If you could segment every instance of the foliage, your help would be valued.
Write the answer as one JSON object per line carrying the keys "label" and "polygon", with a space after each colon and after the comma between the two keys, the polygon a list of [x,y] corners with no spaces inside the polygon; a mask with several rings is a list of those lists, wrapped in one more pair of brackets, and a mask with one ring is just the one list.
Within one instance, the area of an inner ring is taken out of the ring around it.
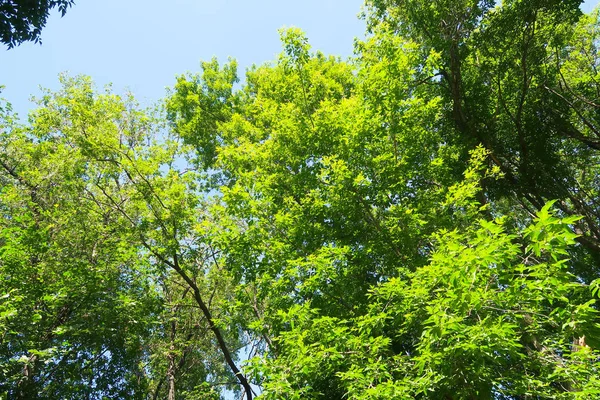
{"label": "foliage", "polygon": [[[567,271],[566,248],[576,242],[567,226],[575,221],[555,218],[550,211],[550,202],[531,224],[517,234],[506,233],[503,218],[492,221],[480,219],[464,232],[443,230],[433,235],[436,245],[429,264],[402,278],[393,278],[373,286],[369,293],[367,312],[348,318],[325,317],[309,303],[296,306],[280,316],[289,326],[278,338],[278,357],[256,358],[252,366],[255,372],[266,377],[263,394],[265,398],[329,398],[333,389],[351,399],[469,398],[488,399],[513,399],[526,394],[535,398],[593,398],[598,394],[596,342],[600,327],[595,302],[589,289]],[[327,382],[327,392],[317,382]]]}
{"label": "foliage", "polygon": [[312,51],[305,34],[294,28],[280,31],[284,52],[273,62],[250,68],[240,85],[235,60],[204,62],[201,73],[179,76],[163,105],[154,110],[141,109],[132,97],[98,91],[87,77],[62,77],[62,90],[42,96],[27,125],[18,125],[7,104],[0,107],[0,271],[0,393],[11,398],[222,398],[226,388],[239,398],[290,399],[590,399],[598,397],[600,254],[598,227],[598,12],[582,16],[578,1],[473,1],[369,0],[364,11],[369,34],[356,44],[356,57],[347,61]]}
{"label": "foliage", "polygon": [[503,171],[506,179],[485,187],[485,198],[496,201],[508,197],[516,197],[520,207],[532,214],[551,199],[560,199],[557,205],[565,215],[585,217],[577,222],[578,242],[588,249],[587,256],[573,255],[582,261],[573,265],[579,275],[589,274],[586,279],[591,280],[598,274],[590,264],[597,265],[600,252],[597,222],[600,216],[595,200],[598,196],[597,175],[599,139],[597,120],[597,64],[598,12],[583,17],[579,9],[580,1],[506,1],[497,6],[488,1],[437,2],[435,7],[422,0],[390,1],[367,1],[369,12],[367,18],[375,37],[379,36],[378,28],[390,35],[400,35],[416,41],[423,56],[435,53],[438,57],[436,68],[439,80],[429,80],[433,95],[442,97],[447,116],[444,127],[446,141],[459,145],[464,161],[470,149],[479,143],[489,150],[491,161]]}
{"label": "foliage", "polygon": [[19,0],[5,1],[0,2],[0,37],[3,44],[7,45],[9,49],[22,43],[28,41],[41,42],[41,31],[44,27],[51,10],[57,7],[63,17],[69,8],[74,4],[74,0]]}
{"label": "foliage", "polygon": [[[202,333],[208,330],[206,319],[190,308],[191,287],[180,289],[181,282],[165,271],[165,264],[156,259],[175,246],[171,237],[164,237],[160,230],[174,220],[178,228],[191,227],[196,205],[193,192],[183,189],[190,180],[171,171],[164,175],[160,169],[174,159],[178,146],[170,140],[159,144],[160,127],[149,112],[139,109],[132,99],[123,99],[109,92],[97,94],[89,79],[63,77],[63,90],[43,96],[27,127],[5,126],[11,133],[2,135],[2,247],[0,267],[5,278],[2,283],[2,390],[11,398],[71,398],[92,397],[145,398],[145,393],[154,391],[157,398],[164,387],[160,357],[165,349],[175,365],[170,373],[179,375],[182,390],[192,390],[199,376],[211,375],[220,380],[221,360],[213,361],[213,344]],[[228,283],[221,279],[213,284],[194,274],[195,285],[211,292],[215,302]],[[184,369],[195,374],[190,383],[184,383]],[[202,256],[201,249],[189,243],[191,253]],[[161,198],[152,192],[160,189]]]}
{"label": "foliage", "polygon": [[[63,135],[53,130],[53,126],[62,125],[56,108],[67,105],[64,93],[56,98],[46,97],[41,101],[47,105],[32,116],[32,127],[21,127],[14,124],[3,126],[2,143],[0,162],[2,168],[0,252],[2,311],[0,358],[0,391],[11,398],[82,398],[101,391],[111,396],[136,398],[134,394],[144,387],[144,381],[139,381],[141,350],[158,307],[157,298],[153,295],[152,282],[147,280],[148,260],[140,255],[118,215],[99,212],[94,203],[86,194],[94,175],[83,152]],[[72,121],[74,130],[85,129],[76,116]],[[103,112],[113,112],[116,104],[105,103]],[[78,103],[71,101],[80,111],[84,106],[80,97]],[[73,81],[65,90],[74,96]]]}

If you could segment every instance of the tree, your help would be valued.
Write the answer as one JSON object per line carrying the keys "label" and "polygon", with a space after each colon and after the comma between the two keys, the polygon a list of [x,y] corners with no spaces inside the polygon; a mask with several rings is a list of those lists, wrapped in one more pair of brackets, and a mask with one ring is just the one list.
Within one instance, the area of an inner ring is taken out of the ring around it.
{"label": "tree", "polygon": [[[139,109],[132,98],[124,99],[111,93],[97,93],[90,79],[62,77],[63,88],[55,93],[47,93],[31,116],[31,126],[20,127],[7,113],[4,120],[0,158],[2,186],[0,201],[2,208],[0,266],[3,275],[1,312],[3,341],[0,347],[0,393],[11,398],[101,398],[108,396],[123,398],[160,398],[168,392],[180,398],[215,398],[213,384],[231,386],[236,376],[224,370],[221,349],[237,348],[237,331],[220,325],[218,314],[228,290],[226,274],[215,272],[207,249],[192,236],[195,218],[202,216],[192,178],[195,174],[181,175],[172,167],[165,176],[160,169],[172,166],[180,148],[175,141],[159,142],[160,126],[149,111]],[[235,366],[235,351],[227,353],[229,364]]]}
{"label": "tree", "polygon": [[[132,97],[97,91],[88,77],[62,78],[63,89],[44,95],[26,126],[16,123],[8,107],[0,107],[0,273],[0,389],[9,397],[218,399],[222,388],[233,389],[239,398],[290,399],[588,399],[600,394],[597,235],[598,156],[596,151],[597,13],[582,17],[575,2],[469,1],[372,0],[367,4],[368,37],[356,43],[356,57],[346,61],[313,51],[300,29],[281,30],[283,52],[274,62],[252,67],[239,87],[236,62],[203,62],[201,73],[180,76],[164,104],[156,110],[141,109]],[[89,329],[91,314],[97,329]]]}
{"label": "tree", "polygon": [[[279,334],[276,354],[255,361],[252,368],[260,376],[265,376],[263,396],[267,399],[288,398],[330,398],[334,387],[344,398],[359,399],[469,398],[486,399],[518,399],[525,395],[537,398],[593,398],[600,388],[597,378],[597,343],[581,341],[579,337],[598,338],[598,314],[592,292],[567,272],[566,247],[575,243],[574,236],[567,227],[573,221],[556,219],[549,211],[551,203],[545,207],[531,225],[518,234],[506,233],[503,220],[487,221],[475,201],[479,168],[485,151],[474,154],[472,170],[468,171],[466,182],[450,190],[447,206],[458,207],[471,219],[482,218],[464,230],[442,231],[433,236],[436,242],[429,264],[407,274],[371,286],[366,311],[343,318],[328,316],[308,302],[294,306],[278,317],[288,326]],[[326,392],[317,382],[326,382],[329,387]]]}
{"label": "tree", "polygon": [[28,41],[41,42],[41,32],[45,25],[51,10],[57,7],[63,17],[66,13],[68,8],[74,4],[74,0],[2,0],[0,3],[0,37],[3,44],[7,45],[9,49],[22,43]]}
{"label": "tree", "polygon": [[447,117],[444,127],[446,141],[458,146],[465,162],[469,151],[481,143],[489,150],[492,162],[503,170],[506,179],[486,187],[482,195],[487,201],[514,196],[524,211],[532,215],[551,199],[562,199],[556,204],[565,215],[582,215],[574,229],[579,233],[578,242],[589,250],[574,256],[582,262],[573,264],[579,275],[589,280],[596,276],[600,252],[598,231],[597,182],[587,180],[596,174],[598,151],[597,105],[592,99],[596,95],[598,13],[583,17],[579,8],[581,1],[506,1],[497,7],[492,1],[438,1],[433,8],[430,2],[416,0],[368,1],[368,19],[371,30],[410,39],[416,42],[423,58],[437,54],[437,73],[423,83],[432,87],[431,95],[442,97]]}
{"label": "tree", "polygon": [[[265,352],[249,365],[266,398],[521,398],[526,395],[551,398],[587,397],[596,394],[597,345],[587,339],[597,337],[594,268],[582,271],[577,263],[578,217],[555,218],[545,204],[534,214],[502,189],[512,175],[494,161],[493,149],[470,151],[476,140],[451,137],[457,125],[439,87],[444,84],[440,66],[444,54],[428,49],[382,24],[372,27],[372,36],[358,46],[361,56],[355,65],[311,52],[304,35],[294,30],[281,32],[285,50],[276,63],[249,70],[246,84],[236,94],[219,97],[228,101],[218,120],[200,105],[208,95],[202,75],[179,80],[168,106],[174,130],[185,132],[184,139],[204,155],[204,137],[210,131],[211,153],[217,155],[210,167],[221,201],[211,212],[215,216],[209,239],[223,252],[224,264],[238,277],[237,302],[250,311],[244,326],[263,343]],[[204,130],[205,118],[213,121],[211,131]],[[585,272],[593,285],[581,283]]]}
{"label": "tree", "polygon": [[92,178],[99,172],[88,165],[85,150],[77,147],[76,142],[66,136],[66,121],[61,119],[60,110],[70,100],[76,99],[72,129],[85,130],[90,126],[78,124],[85,115],[90,118],[118,112],[120,106],[114,101],[108,101],[92,110],[85,108],[92,105],[89,98],[89,82],[65,81],[66,91],[44,97],[37,112],[32,115],[33,126],[19,126],[10,114],[3,115],[0,158],[0,241],[1,301],[0,394],[9,398],[29,399],[42,398],[101,398],[100,392],[107,396],[140,398],[146,384],[141,362],[144,358],[143,348],[152,327],[159,304],[152,282],[146,279],[149,262],[138,250],[119,215],[97,209],[88,194]]}

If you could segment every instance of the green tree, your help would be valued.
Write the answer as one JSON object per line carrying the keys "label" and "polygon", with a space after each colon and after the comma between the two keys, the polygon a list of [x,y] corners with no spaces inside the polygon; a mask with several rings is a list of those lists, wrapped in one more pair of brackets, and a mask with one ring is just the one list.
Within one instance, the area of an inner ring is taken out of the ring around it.
{"label": "green tree", "polygon": [[[210,154],[217,155],[209,169],[219,196],[211,211],[213,218],[207,239],[223,252],[223,263],[239,282],[236,295],[247,331],[262,342],[265,351],[248,365],[265,398],[524,398],[588,398],[597,394],[597,353],[598,317],[592,295],[596,284],[593,265],[582,271],[578,255],[594,253],[593,247],[582,250],[580,219],[561,209],[557,218],[543,202],[537,212],[530,212],[511,184],[514,171],[495,161],[494,147],[476,150],[477,139],[453,138],[458,129],[444,92],[443,52],[421,46],[417,40],[383,23],[371,26],[371,36],[358,45],[359,57],[353,64],[311,52],[305,37],[296,30],[282,31],[284,51],[276,63],[250,69],[244,86],[233,94],[228,83],[226,111],[217,119],[201,105],[212,89],[202,75],[180,79],[167,105],[173,129],[202,154],[210,131]],[[227,69],[211,63],[210,80],[227,82]],[[210,119],[211,131],[203,128]]]}
{"label": "green tree", "polygon": [[[114,213],[100,211],[88,193],[97,172],[89,166],[84,150],[78,147],[65,133],[68,129],[84,132],[88,127],[80,123],[87,118],[100,120],[104,114],[122,111],[110,96],[94,114],[85,107],[90,105],[89,86],[82,82],[82,90],[78,91],[74,81],[67,81],[65,91],[53,96],[49,95],[40,100],[40,108],[32,114],[30,126],[19,126],[9,114],[3,116],[0,152],[0,248],[1,294],[0,393],[9,398],[101,398],[105,396],[139,398],[145,389],[144,373],[141,363],[144,357],[142,349],[159,304],[152,282],[146,279],[149,262],[145,256],[140,257],[137,245],[126,230],[122,217]],[[72,114],[71,124],[61,118],[60,110],[70,106]]]}
{"label": "green tree", "polygon": [[433,95],[442,97],[447,118],[443,128],[446,141],[460,147],[463,161],[467,160],[469,151],[481,143],[490,151],[490,159],[505,173],[505,179],[484,188],[481,201],[494,201],[514,197],[524,212],[533,215],[550,199],[561,199],[555,204],[565,215],[585,217],[576,223],[574,229],[579,234],[577,241],[588,250],[573,256],[581,262],[572,263],[578,274],[589,281],[598,275],[598,258],[600,254],[598,223],[600,216],[597,206],[598,187],[596,178],[598,174],[597,74],[598,12],[584,17],[579,8],[581,1],[505,1],[498,5],[491,1],[462,1],[368,0],[367,18],[370,29],[377,38],[381,32],[415,41],[423,59],[433,53],[439,56],[435,74],[421,82],[430,86]]}
{"label": "green tree", "polygon": [[10,398],[115,398],[219,399],[223,389],[233,390],[239,398],[292,399],[591,399],[599,396],[598,236],[597,83],[598,12],[584,17],[573,2],[545,1],[470,1],[372,0],[367,2],[368,37],[356,43],[356,57],[346,61],[314,52],[299,29],[281,30],[283,51],[276,61],[250,68],[239,87],[236,62],[203,62],[201,73],[179,76],[162,109],[141,109],[133,98],[97,91],[89,78],[62,78],[62,90],[44,95],[26,126],[16,123],[7,105],[0,108],[0,273],[0,390]]}
{"label": "green tree", "polygon": [[174,165],[184,153],[176,141],[164,136],[161,123],[148,111],[140,109],[132,98],[124,99],[110,92],[98,93],[89,78],[62,78],[63,88],[55,93],[48,92],[30,117],[30,125],[21,127],[5,114],[0,162],[2,222],[0,265],[2,269],[2,334],[0,387],[10,398],[147,398],[216,398],[220,386],[238,387],[234,380],[244,378],[235,365],[239,332],[220,316],[229,292],[227,273],[220,272],[211,249],[201,242],[203,209],[196,182],[200,179],[196,173]]}

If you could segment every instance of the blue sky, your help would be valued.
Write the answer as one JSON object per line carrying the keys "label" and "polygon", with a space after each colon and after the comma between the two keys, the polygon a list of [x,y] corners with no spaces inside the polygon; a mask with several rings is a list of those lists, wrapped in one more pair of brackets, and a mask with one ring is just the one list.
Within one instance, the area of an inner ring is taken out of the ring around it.
{"label": "blue sky", "polygon": [[[313,47],[326,53],[344,56],[352,55],[353,39],[363,35],[364,25],[357,17],[364,0],[307,0],[303,1],[267,0],[115,0],[93,1],[78,0],[63,19],[53,14],[43,32],[42,46],[27,43],[8,51],[0,50],[0,85],[7,86],[1,96],[9,100],[23,118],[32,105],[28,100],[31,95],[39,94],[39,86],[54,89],[58,87],[58,73],[65,72],[90,75],[99,85],[113,83],[115,91],[131,90],[143,104],[151,104],[165,95],[165,88],[174,84],[176,75],[189,71],[198,72],[200,60],[207,60],[215,56],[224,62],[230,55],[238,60],[241,71],[254,63],[258,64],[273,59],[281,51],[277,30],[283,26],[298,26],[306,32]],[[583,9],[588,12],[600,0],[586,0]]]}
{"label": "blue sky", "polygon": [[7,87],[0,96],[9,100],[20,114],[24,114],[32,105],[27,101],[31,95],[40,93],[38,87],[58,88],[58,73],[65,72],[90,75],[100,86],[112,82],[117,93],[129,88],[143,103],[148,104],[165,96],[165,87],[174,85],[176,75],[189,71],[199,71],[200,60],[207,60],[215,56],[225,62],[230,55],[238,60],[241,72],[250,65],[274,59],[281,49],[277,30],[283,26],[298,26],[306,32],[314,47],[328,53],[346,56],[352,55],[353,38],[362,35],[365,26],[357,17],[364,0],[309,0],[301,1],[263,0],[113,0],[95,1],[76,0],[76,5],[62,18],[53,14],[42,34],[43,45],[27,43],[8,51],[0,50],[0,84]]}

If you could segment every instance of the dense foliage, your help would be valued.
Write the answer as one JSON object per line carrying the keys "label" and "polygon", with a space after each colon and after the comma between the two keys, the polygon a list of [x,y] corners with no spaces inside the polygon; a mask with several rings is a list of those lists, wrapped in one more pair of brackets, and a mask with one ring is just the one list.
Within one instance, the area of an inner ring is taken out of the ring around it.
{"label": "dense foliage", "polygon": [[296,29],[281,30],[283,52],[276,61],[249,69],[240,85],[236,62],[204,62],[201,73],[180,76],[167,98],[157,109],[142,109],[133,98],[96,89],[88,77],[62,77],[62,90],[44,93],[26,125],[18,122],[7,103],[0,105],[0,398],[61,398],[220,399],[229,391],[239,398],[292,399],[590,399],[600,398],[600,323],[597,300],[600,295],[600,101],[599,14],[581,15],[578,1],[475,1],[369,0],[365,8],[367,38],[356,43],[356,57],[347,61],[312,51],[304,34]]}
{"label": "dense foliage", "polygon": [[74,4],[74,0],[0,0],[0,41],[10,49],[26,41],[33,41],[37,43],[41,41],[41,32],[45,25],[52,9],[57,8],[63,17],[66,13],[68,8]]}

